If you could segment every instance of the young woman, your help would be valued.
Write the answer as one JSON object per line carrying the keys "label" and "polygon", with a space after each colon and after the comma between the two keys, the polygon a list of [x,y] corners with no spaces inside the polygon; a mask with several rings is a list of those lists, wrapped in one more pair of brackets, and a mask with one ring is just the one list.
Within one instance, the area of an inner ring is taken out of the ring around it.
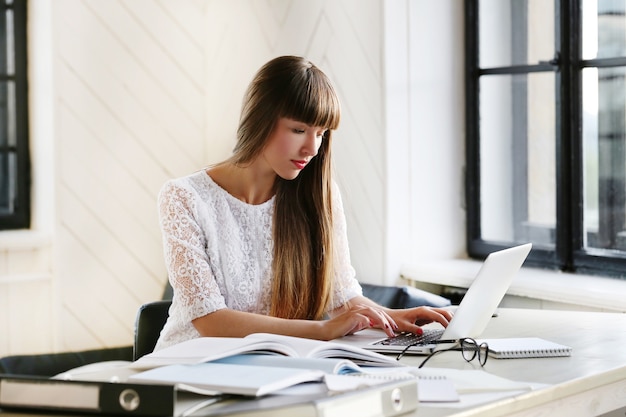
{"label": "young woman", "polygon": [[273,333],[325,340],[333,339],[370,327],[382,328],[390,336],[397,330],[421,333],[420,325],[435,321],[447,326],[451,316],[446,310],[424,307],[396,311],[384,308],[363,296],[350,261],[344,212],[338,189],[331,176],[331,153],[332,131],[339,126],[340,106],[335,90],[326,75],[309,61],[300,57],[284,56],[270,61],[260,69],[249,86],[244,99],[234,152],[231,158],[208,169],[166,183],[159,194],[159,211],[169,278],[174,290],[170,316],[162,332],[156,350],[198,336],[227,336],[238,337],[257,332]]}

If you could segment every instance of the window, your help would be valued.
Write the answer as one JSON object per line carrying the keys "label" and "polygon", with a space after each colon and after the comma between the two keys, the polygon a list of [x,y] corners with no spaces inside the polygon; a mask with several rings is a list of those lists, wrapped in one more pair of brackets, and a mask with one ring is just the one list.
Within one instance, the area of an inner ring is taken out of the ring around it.
{"label": "window", "polygon": [[9,229],[28,228],[30,223],[30,171],[28,137],[28,108],[26,54],[26,0],[1,0],[0,33],[0,230]]}
{"label": "window", "polygon": [[482,257],[494,250],[524,242],[533,242],[534,246],[527,263],[561,270],[626,277],[626,0],[466,0],[466,91],[468,252],[473,256]]}

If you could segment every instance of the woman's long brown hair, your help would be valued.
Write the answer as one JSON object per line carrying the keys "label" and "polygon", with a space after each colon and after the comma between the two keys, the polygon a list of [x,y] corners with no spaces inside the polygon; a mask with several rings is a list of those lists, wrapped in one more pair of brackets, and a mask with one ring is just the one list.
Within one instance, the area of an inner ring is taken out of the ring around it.
{"label": "woman's long brown hair", "polygon": [[230,162],[242,165],[252,161],[261,153],[279,118],[285,117],[314,126],[320,126],[328,129],[317,154],[294,180],[287,180],[277,177],[275,184],[275,203],[273,219],[273,278],[270,314],[277,317],[308,319],[321,319],[332,302],[334,271],[334,258],[331,184],[331,146],[332,130],[337,128],[340,118],[340,104],[336,93],[330,81],[324,73],[306,59],[294,56],[283,56],[270,61],[259,70],[249,86],[244,98],[235,149]]}

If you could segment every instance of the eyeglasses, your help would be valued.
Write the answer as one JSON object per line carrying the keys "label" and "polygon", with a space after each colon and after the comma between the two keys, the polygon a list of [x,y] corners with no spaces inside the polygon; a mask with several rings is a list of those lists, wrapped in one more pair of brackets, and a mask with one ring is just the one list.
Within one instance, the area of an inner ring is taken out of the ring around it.
{"label": "eyeglasses", "polygon": [[[433,341],[427,343],[438,344],[454,344],[454,346],[449,348],[436,350],[430,353],[417,368],[422,368],[430,358],[441,352],[452,351],[461,351],[463,358],[468,362],[470,362],[476,358],[478,358],[478,362],[482,367],[486,364],[488,356],[488,344],[485,342],[478,344],[473,338],[460,338],[462,339],[441,340]],[[420,343],[415,343],[406,346],[402,352],[398,355],[396,359],[399,360],[407,353],[409,349]]]}

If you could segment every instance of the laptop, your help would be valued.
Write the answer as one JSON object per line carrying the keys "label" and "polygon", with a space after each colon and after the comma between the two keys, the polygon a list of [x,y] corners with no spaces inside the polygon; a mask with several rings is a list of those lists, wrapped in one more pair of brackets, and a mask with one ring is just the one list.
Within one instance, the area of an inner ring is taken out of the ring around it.
{"label": "laptop", "polygon": [[[494,252],[488,255],[483,264],[455,312],[447,328],[425,328],[419,344],[410,347],[405,354],[430,354],[438,345],[431,342],[435,340],[441,340],[458,339],[467,337],[476,338],[481,335],[500,303],[514,278],[530,251],[533,244],[530,243]],[[407,345],[415,342],[416,335],[404,333],[392,338],[386,338],[368,342],[360,347],[382,353],[399,353],[405,350]]]}

